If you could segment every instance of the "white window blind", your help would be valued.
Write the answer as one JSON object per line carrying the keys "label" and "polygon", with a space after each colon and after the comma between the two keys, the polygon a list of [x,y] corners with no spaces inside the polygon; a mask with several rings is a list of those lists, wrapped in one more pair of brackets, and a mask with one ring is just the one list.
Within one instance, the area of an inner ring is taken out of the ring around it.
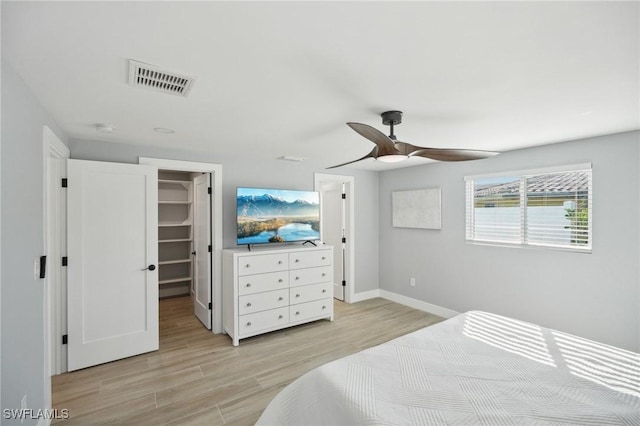
{"label": "white window blind", "polygon": [[466,177],[466,238],[470,241],[493,243],[542,246],[590,251],[592,244],[591,229],[592,219],[592,174],[590,165],[581,165],[555,169],[516,172],[491,176]]}

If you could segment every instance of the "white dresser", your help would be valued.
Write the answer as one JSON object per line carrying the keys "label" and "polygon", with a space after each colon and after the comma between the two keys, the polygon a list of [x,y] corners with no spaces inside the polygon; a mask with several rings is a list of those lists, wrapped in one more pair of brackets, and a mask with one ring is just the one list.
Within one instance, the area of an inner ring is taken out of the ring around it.
{"label": "white dresser", "polygon": [[223,250],[223,329],[232,338],[234,347],[238,345],[241,339],[287,327],[326,318],[333,321],[333,247],[327,246],[313,247],[289,246],[285,248],[260,248],[249,251],[245,248]]}

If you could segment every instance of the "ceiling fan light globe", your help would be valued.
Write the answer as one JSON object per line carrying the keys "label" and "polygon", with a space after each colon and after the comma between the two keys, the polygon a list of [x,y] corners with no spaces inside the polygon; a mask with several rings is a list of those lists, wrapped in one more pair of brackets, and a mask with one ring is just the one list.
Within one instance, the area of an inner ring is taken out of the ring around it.
{"label": "ceiling fan light globe", "polygon": [[408,157],[407,155],[397,154],[389,154],[391,155],[377,156],[376,160],[387,163],[395,163],[403,161],[409,158]]}

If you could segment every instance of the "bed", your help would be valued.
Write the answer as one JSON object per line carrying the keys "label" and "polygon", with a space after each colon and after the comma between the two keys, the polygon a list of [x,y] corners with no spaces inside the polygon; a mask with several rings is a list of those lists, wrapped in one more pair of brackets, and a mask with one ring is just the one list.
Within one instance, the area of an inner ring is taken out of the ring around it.
{"label": "bed", "polygon": [[640,354],[631,352],[532,324],[481,311],[471,311],[314,369],[287,386],[272,400],[258,421],[258,425],[499,425],[515,424],[538,425],[640,425]]}

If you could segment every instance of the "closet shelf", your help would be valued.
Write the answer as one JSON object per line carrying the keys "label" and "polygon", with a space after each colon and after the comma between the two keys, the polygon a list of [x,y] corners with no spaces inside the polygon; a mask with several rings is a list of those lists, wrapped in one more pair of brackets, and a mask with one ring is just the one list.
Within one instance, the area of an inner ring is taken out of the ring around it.
{"label": "closet shelf", "polygon": [[191,226],[191,223],[160,223],[159,222],[158,227],[180,227]]}
{"label": "closet shelf", "polygon": [[158,264],[162,266],[163,265],[177,264],[186,263],[191,263],[192,261],[192,259],[175,259],[177,260],[159,261]]}
{"label": "closet shelf", "polygon": [[159,280],[159,285],[165,284],[176,283],[180,282],[191,281],[192,277],[190,276],[186,276],[184,277],[180,277],[162,280]]}
{"label": "closet shelf", "polygon": [[184,239],[174,239],[158,240],[158,243],[166,243],[183,242],[189,242],[193,240],[190,238],[186,238]]}
{"label": "closet shelf", "polygon": [[190,205],[193,203],[190,201],[176,201],[164,200],[160,200],[159,199],[158,204],[163,205]]}
{"label": "closet shelf", "polygon": [[158,179],[158,183],[177,184],[189,185],[190,183],[190,181],[183,180],[169,179]]}

